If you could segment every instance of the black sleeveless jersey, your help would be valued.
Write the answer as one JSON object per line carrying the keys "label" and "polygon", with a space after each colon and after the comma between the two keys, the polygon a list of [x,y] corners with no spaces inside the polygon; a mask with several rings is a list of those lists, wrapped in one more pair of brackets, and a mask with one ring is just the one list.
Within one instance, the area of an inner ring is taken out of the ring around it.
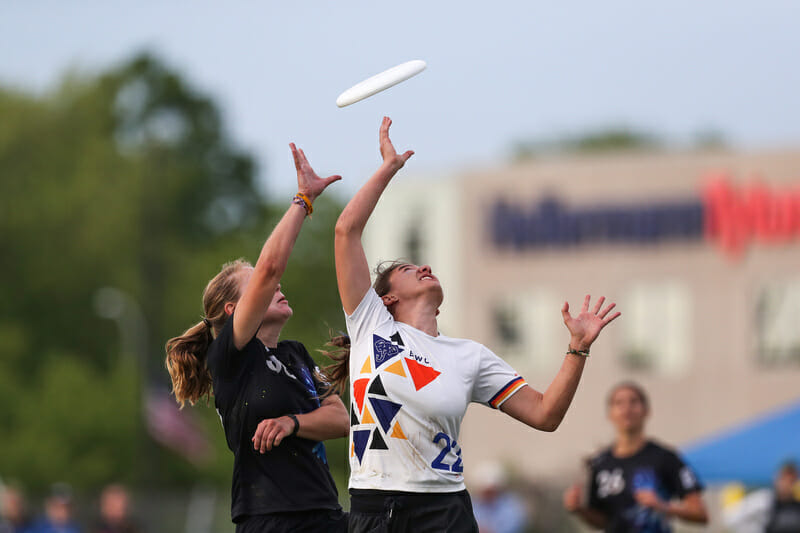
{"label": "black sleeveless jersey", "polygon": [[234,466],[232,482],[232,518],[236,523],[246,516],[317,509],[340,510],[337,491],[329,471],[323,443],[294,436],[286,438],[276,447],[262,454],[254,449],[252,439],[259,423],[265,419],[310,412],[320,406],[319,397],[325,392],[324,385],[316,378],[316,365],[302,344],[295,341],[280,341],[276,349],[268,349],[255,337],[239,352],[233,342],[233,319],[232,315],[207,352],[207,366],[212,374],[215,404],[223,425],[228,446],[234,454]]}

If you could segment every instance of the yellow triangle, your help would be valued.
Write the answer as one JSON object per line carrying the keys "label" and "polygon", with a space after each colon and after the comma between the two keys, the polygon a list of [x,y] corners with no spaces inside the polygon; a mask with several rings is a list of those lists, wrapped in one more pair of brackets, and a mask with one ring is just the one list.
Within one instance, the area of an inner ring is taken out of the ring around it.
{"label": "yellow triangle", "polygon": [[354,455],[354,446],[352,442],[351,441],[350,452],[350,457],[353,457]]}
{"label": "yellow triangle", "polygon": [[404,434],[399,424],[399,422],[397,422],[390,436],[394,438],[403,439],[407,439],[407,438]]}
{"label": "yellow triangle", "polygon": [[365,405],[363,418],[362,419],[361,423],[364,424],[374,424],[375,422],[374,418],[372,416],[367,406]]}
{"label": "yellow triangle", "polygon": [[371,369],[370,358],[368,357],[365,362],[361,370],[361,374],[371,374],[372,370]]}
{"label": "yellow triangle", "polygon": [[402,365],[402,362],[399,358],[396,362],[385,368],[385,370],[392,373],[405,377],[406,375]]}

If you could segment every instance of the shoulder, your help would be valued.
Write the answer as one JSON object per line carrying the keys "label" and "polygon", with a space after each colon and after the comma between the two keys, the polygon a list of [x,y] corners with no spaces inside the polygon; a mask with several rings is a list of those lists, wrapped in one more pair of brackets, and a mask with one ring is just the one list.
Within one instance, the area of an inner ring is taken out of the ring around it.
{"label": "shoulder", "polygon": [[666,460],[672,460],[680,458],[678,451],[673,447],[659,441],[650,439],[647,443],[644,451],[648,456],[657,457]]}
{"label": "shoulder", "polygon": [[596,453],[588,459],[588,464],[591,469],[598,469],[607,464],[614,461],[614,458],[611,452],[611,447],[606,447]]}

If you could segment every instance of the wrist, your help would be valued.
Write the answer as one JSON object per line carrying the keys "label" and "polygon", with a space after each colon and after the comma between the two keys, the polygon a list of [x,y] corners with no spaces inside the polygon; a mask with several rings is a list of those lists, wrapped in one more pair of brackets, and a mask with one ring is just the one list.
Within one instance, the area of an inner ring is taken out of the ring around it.
{"label": "wrist", "polygon": [[294,426],[292,431],[289,436],[294,436],[298,433],[300,425],[296,415],[292,414],[288,414],[290,415],[285,415],[293,422]]}
{"label": "wrist", "polygon": [[572,350],[580,352],[590,352],[591,343],[587,343],[582,341],[581,339],[571,338],[568,346],[568,350]]}

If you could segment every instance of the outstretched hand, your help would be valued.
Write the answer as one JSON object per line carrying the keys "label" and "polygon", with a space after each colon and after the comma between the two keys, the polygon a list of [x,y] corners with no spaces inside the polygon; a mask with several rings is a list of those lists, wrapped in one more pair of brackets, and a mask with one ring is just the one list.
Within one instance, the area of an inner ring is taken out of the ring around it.
{"label": "outstretched hand", "polygon": [[601,296],[598,300],[593,309],[589,311],[591,296],[586,295],[581,311],[574,318],[569,312],[569,305],[567,301],[562,308],[562,317],[571,335],[570,344],[571,349],[578,350],[588,350],[591,345],[605,326],[622,314],[617,312],[609,316],[609,312],[616,306],[615,302],[610,304],[601,310],[605,297]]}
{"label": "outstretched hand", "polygon": [[341,179],[341,175],[333,175],[326,178],[320,178],[313,169],[307,159],[302,149],[297,149],[294,143],[290,143],[290,147],[292,152],[297,173],[298,191],[308,197],[312,202],[332,183]]}
{"label": "outstretched hand", "polygon": [[379,134],[380,146],[380,150],[384,164],[390,165],[395,172],[403,167],[405,163],[415,152],[409,150],[402,154],[398,155],[389,137],[389,129],[392,123],[390,117],[384,117],[381,125]]}

